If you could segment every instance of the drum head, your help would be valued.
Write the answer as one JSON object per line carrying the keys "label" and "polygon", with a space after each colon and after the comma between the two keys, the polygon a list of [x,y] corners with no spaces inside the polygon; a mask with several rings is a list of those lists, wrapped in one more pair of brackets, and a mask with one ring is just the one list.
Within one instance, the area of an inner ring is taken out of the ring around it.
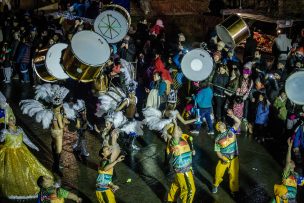
{"label": "drum head", "polygon": [[227,29],[222,25],[218,25],[217,24],[216,29],[217,34],[221,40],[222,41],[229,47],[235,47],[236,45],[234,40]]}
{"label": "drum head", "polygon": [[129,28],[129,24],[128,21],[120,12],[112,10],[106,10],[102,12],[101,12],[95,20],[94,23],[94,28],[95,32],[96,32],[105,38],[108,43],[116,43],[120,41],[125,37],[127,33]]}
{"label": "drum head", "polygon": [[109,59],[110,55],[110,48],[108,44],[104,38],[98,34],[92,31],[80,31],[74,35],[71,41],[71,47],[74,54],[80,61],[87,65],[95,67],[101,66],[103,64]]}
{"label": "drum head", "polygon": [[200,49],[194,49],[187,53],[183,58],[181,64],[182,71],[186,78],[187,77],[189,80],[194,81],[201,81],[206,79],[211,74],[213,67],[213,60],[212,58],[207,51]]}
{"label": "drum head", "polygon": [[64,72],[63,67],[61,64],[62,52],[63,50],[67,48],[68,44],[62,43],[59,43],[55,44],[51,47],[49,49],[46,55],[46,62],[45,62],[48,73],[49,73],[53,76],[59,80],[64,80],[69,78],[69,76]]}
{"label": "drum head", "polygon": [[298,72],[297,72],[288,77],[287,81],[286,79],[285,90],[287,96],[290,100],[296,104],[300,105],[304,105],[304,90],[303,92],[304,86],[304,71],[300,71]]}
{"label": "drum head", "polygon": [[217,34],[222,41],[229,47],[233,48],[244,40],[249,36],[250,36],[250,31],[248,26],[246,23],[240,16],[236,15],[231,15],[220,24],[216,25],[216,30]]}

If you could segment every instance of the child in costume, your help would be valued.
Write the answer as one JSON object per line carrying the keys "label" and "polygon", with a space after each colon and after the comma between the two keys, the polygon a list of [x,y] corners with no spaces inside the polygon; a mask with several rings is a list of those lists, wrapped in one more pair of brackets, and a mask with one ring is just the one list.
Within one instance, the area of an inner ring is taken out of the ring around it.
{"label": "child in costume", "polygon": [[124,160],[124,156],[122,155],[118,157],[119,156],[113,156],[113,152],[109,146],[105,146],[100,150],[99,154],[102,159],[98,168],[98,176],[96,182],[96,196],[99,203],[116,203],[115,197],[113,192],[114,192],[120,188],[118,186],[113,184],[112,179],[114,168],[115,165],[120,162]]}
{"label": "child in costume", "polygon": [[38,203],[54,203],[52,202],[60,203],[64,203],[65,198],[66,199],[70,199],[76,202],[77,203],[81,203],[83,199],[74,194],[64,189],[59,187],[59,188],[55,185],[53,180],[46,176],[40,176],[37,181],[37,185],[39,186],[40,190],[38,197]]}

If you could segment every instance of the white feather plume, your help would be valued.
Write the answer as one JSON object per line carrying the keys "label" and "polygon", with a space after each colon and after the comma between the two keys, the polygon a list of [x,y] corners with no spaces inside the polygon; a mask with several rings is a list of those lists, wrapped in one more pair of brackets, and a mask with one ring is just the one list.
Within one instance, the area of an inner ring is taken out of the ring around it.
{"label": "white feather plume", "polygon": [[168,124],[172,122],[172,118],[167,119],[163,119],[161,118],[162,116],[161,112],[157,109],[150,107],[143,109],[143,114],[145,118],[143,121],[144,124],[151,130],[162,131],[163,128]]}
{"label": "white feather plume", "polygon": [[[22,113],[25,114],[29,115],[31,117],[36,113],[39,111],[44,109],[44,105],[39,102],[39,101],[31,99],[27,99],[29,100],[22,100],[19,104],[21,107]],[[30,113],[31,110],[31,115]]]}
{"label": "white feather plume", "polygon": [[77,111],[77,112],[80,111],[85,108],[85,104],[84,100],[82,100],[78,99],[76,103],[73,105],[73,109]]}
{"label": "white feather plume", "polygon": [[123,125],[128,121],[126,117],[125,117],[121,111],[113,113],[113,123],[115,128],[119,128]]}
{"label": "white feather plume", "polygon": [[[102,117],[105,114],[109,112],[113,111],[117,108],[119,104],[125,97],[126,96],[120,88],[116,88],[110,87],[108,92],[105,94],[101,95],[98,99],[99,99],[99,103],[97,107],[95,115],[98,117]],[[119,93],[119,94],[117,93],[118,91]]]}
{"label": "white feather plume", "polygon": [[73,109],[73,105],[69,105],[71,104],[65,102],[63,105],[64,112],[67,119],[71,120],[75,120],[76,116],[76,112],[74,108]]}
{"label": "white feather plume", "polygon": [[49,83],[44,83],[46,84],[38,85],[36,88],[35,95],[35,99],[38,100],[40,99],[45,101],[47,102],[51,102],[52,100],[53,93],[52,89],[52,85]]}
{"label": "white feather plume", "polygon": [[133,79],[134,81],[134,66],[129,62],[123,59],[120,59],[121,63],[121,72],[123,73],[125,85],[128,85]]}
{"label": "white feather plume", "polygon": [[134,133],[136,133],[137,136],[142,136],[143,134],[143,123],[140,121],[135,120],[135,121],[128,122],[119,129],[127,134]]}
{"label": "white feather plume", "polygon": [[45,114],[42,120],[43,128],[45,129],[49,128],[50,125],[53,119],[53,112],[51,110],[47,109],[43,111],[45,111]]}
{"label": "white feather plume", "polygon": [[36,122],[41,123],[42,123],[44,129],[49,128],[53,118],[53,114],[52,110],[46,109],[43,104],[42,105],[39,101],[31,99],[27,99],[29,100],[22,100],[19,104],[23,113],[28,115],[31,117],[35,116],[35,118]]}

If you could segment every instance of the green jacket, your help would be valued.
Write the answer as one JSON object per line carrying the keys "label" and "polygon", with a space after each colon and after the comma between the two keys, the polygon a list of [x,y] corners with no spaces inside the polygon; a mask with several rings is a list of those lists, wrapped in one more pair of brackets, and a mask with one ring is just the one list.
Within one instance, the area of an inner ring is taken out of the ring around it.
{"label": "green jacket", "polygon": [[277,97],[275,100],[274,104],[274,108],[277,110],[278,114],[277,113],[278,118],[282,120],[286,120],[287,116],[286,101],[287,101],[286,99],[284,100],[281,99],[281,97]]}

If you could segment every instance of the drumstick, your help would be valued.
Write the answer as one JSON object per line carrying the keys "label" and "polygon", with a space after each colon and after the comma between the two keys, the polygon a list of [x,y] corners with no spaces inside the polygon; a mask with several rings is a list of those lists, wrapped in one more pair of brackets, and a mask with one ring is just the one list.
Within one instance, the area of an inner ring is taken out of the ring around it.
{"label": "drumstick", "polygon": [[117,89],[116,87],[112,82],[111,80],[110,83],[110,84],[114,89],[116,93],[117,94],[121,97],[123,98],[123,97]]}

